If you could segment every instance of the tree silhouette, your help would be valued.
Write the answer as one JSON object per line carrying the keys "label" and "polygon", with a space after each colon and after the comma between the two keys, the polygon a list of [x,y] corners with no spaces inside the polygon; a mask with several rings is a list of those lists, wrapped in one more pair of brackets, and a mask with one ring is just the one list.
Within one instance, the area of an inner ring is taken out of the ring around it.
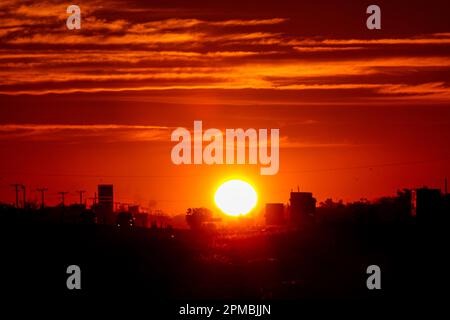
{"label": "tree silhouette", "polygon": [[212,211],[206,208],[201,207],[203,208],[191,208],[187,209],[186,217],[186,221],[188,225],[189,225],[191,229],[200,229],[204,223],[210,221],[212,218]]}

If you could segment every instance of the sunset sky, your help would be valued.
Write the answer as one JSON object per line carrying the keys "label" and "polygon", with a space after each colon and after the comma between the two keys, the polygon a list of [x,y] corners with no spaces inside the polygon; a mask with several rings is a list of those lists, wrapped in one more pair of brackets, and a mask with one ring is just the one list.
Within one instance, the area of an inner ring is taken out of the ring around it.
{"label": "sunset sky", "polygon": [[[245,178],[256,187],[260,199],[259,208],[266,202],[287,202],[291,188],[313,192],[319,202],[329,197],[348,201],[394,194],[398,188],[422,186],[443,187],[443,178],[450,175],[450,1],[376,1],[382,11],[382,30],[367,30],[366,23],[368,1],[172,1],[34,1],[0,0],[0,201],[13,202],[14,192],[11,183],[23,183],[32,188],[48,186],[47,200],[51,204],[58,203],[57,191],[71,191],[66,201],[77,202],[76,190],[85,189],[91,198],[98,183],[114,183],[117,201],[149,206],[150,202],[169,213],[183,213],[187,207],[213,207],[213,195],[220,182],[236,177]],[[280,172],[274,176],[260,176],[259,165],[174,166],[171,161],[171,132],[179,126],[193,130],[193,120],[203,120],[203,128],[280,128]],[[81,7],[81,30],[67,30],[66,9],[72,3]],[[31,190],[29,199],[38,197]]]}

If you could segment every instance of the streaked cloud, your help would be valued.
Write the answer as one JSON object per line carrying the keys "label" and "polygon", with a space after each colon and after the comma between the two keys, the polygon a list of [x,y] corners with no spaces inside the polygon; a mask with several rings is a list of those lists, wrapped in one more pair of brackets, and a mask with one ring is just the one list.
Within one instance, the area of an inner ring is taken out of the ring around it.
{"label": "streaked cloud", "polygon": [[429,35],[411,38],[395,38],[373,39],[328,39],[320,40],[312,39],[292,40],[287,44],[294,45],[298,45],[315,46],[319,45],[330,46],[345,45],[343,46],[356,45],[372,46],[377,45],[441,45],[450,44],[450,38],[448,33],[438,33],[436,34],[431,34]]}
{"label": "streaked cloud", "polygon": [[359,96],[392,100],[426,96],[434,101],[448,101],[449,97],[450,49],[450,33],[446,31],[402,37],[362,38],[336,38],[313,36],[303,36],[289,25],[293,21],[289,16],[269,15],[247,18],[230,14],[219,16],[192,8],[153,7],[137,2],[131,7],[118,0],[105,4],[101,1],[91,0],[82,4],[82,29],[72,32],[65,29],[66,5],[56,1],[45,0],[37,4],[11,0],[2,2],[1,7],[3,12],[0,29],[0,65],[0,94],[13,95],[112,91],[197,90],[239,90],[250,89],[302,91],[318,91],[333,90],[335,100],[350,101],[348,91],[357,92]]}
{"label": "streaked cloud", "polygon": [[17,141],[17,140],[26,141],[67,141],[71,142],[82,141],[86,141],[86,139],[95,139],[98,141],[107,142],[130,141],[167,141],[168,132],[169,128],[162,126],[128,125],[106,124],[88,124],[84,125],[56,124],[2,124],[0,127],[0,140]]}
{"label": "streaked cloud", "polygon": [[297,46],[292,47],[297,51],[302,52],[327,52],[346,51],[361,50],[365,48],[366,47],[358,46],[345,46],[341,47],[331,46],[307,46],[303,47]]}
{"label": "streaked cloud", "polygon": [[[176,128],[161,126],[137,125],[99,124],[78,124],[74,125],[68,124],[0,124],[0,140],[13,141],[56,142],[75,143],[88,141],[99,143],[132,142],[169,142],[170,132]],[[359,146],[348,142],[335,143],[314,141],[302,141],[299,137],[293,138],[284,135],[280,137],[279,143],[280,148],[298,149],[309,148],[346,148]],[[234,148],[234,143],[229,144],[224,139],[224,148]],[[308,120],[301,123],[304,125],[316,124],[316,121]],[[270,137],[264,142],[270,147],[271,144]],[[226,128],[222,128],[220,132],[225,132]]]}

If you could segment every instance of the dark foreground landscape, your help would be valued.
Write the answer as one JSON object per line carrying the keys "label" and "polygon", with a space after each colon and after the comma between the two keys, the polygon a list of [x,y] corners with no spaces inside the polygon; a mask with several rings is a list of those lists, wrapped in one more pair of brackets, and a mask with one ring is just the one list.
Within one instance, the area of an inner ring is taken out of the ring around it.
{"label": "dark foreground landscape", "polygon": [[[9,296],[60,297],[82,296],[87,297],[113,297],[119,302],[121,298],[144,297],[150,301],[167,300],[281,300],[305,299],[310,300],[423,300],[439,298],[448,274],[447,249],[448,235],[446,226],[421,226],[411,223],[399,225],[362,226],[338,225],[316,225],[304,230],[261,229],[227,233],[194,232],[189,230],[155,230],[139,228],[124,230],[112,226],[92,225],[57,225],[47,224],[1,225],[2,261],[1,265],[3,280],[1,290]],[[82,274],[82,290],[68,290],[66,286],[66,268],[73,264],[80,266]],[[382,290],[368,290],[366,268],[372,264],[380,265]]]}

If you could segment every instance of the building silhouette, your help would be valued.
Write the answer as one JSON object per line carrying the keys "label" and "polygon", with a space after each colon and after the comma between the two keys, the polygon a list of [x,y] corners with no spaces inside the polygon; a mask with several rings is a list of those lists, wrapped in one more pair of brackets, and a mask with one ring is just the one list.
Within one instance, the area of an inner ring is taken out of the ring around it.
{"label": "building silhouette", "polygon": [[97,217],[97,222],[104,224],[115,224],[114,207],[114,199],[113,184],[102,184],[98,186],[98,205],[96,209]]}
{"label": "building silhouette", "polygon": [[290,192],[290,204],[289,217],[292,224],[298,225],[302,225],[307,224],[313,222],[315,218],[316,206],[316,200],[310,192]]}

